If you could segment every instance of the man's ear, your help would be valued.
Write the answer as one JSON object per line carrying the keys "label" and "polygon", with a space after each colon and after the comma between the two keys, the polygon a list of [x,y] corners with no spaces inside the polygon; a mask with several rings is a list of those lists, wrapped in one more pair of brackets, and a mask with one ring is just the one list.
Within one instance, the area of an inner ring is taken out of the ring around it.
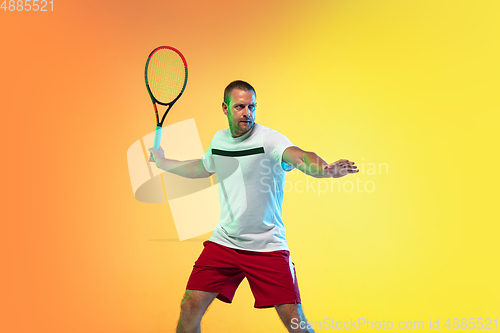
{"label": "man's ear", "polygon": [[228,114],[228,109],[227,104],[228,103],[224,102],[222,104],[223,113],[227,116]]}

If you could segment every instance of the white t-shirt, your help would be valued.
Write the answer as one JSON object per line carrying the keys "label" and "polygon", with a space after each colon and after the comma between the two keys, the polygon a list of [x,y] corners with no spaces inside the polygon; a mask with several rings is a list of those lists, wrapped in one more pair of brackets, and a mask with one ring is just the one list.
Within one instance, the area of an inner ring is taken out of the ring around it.
{"label": "white t-shirt", "polygon": [[217,173],[219,185],[219,197],[221,212],[219,224],[215,228],[210,240],[224,246],[237,249],[261,252],[267,252],[281,250],[288,250],[284,224],[282,220],[282,208],[286,171],[293,170],[291,166],[282,161],[282,156],[285,149],[293,145],[288,138],[274,130],[256,123],[248,133],[234,139],[229,129],[220,130],[215,134],[210,146],[202,159],[206,171]]}

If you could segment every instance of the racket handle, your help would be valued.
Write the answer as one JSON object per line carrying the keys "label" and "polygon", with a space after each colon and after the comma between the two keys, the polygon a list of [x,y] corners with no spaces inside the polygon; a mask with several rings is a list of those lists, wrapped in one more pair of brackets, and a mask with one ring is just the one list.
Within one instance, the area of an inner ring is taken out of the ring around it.
{"label": "racket handle", "polygon": [[162,132],[162,128],[161,126],[157,126],[155,131],[154,146],[153,145],[154,150],[158,150],[160,148],[161,136]]}

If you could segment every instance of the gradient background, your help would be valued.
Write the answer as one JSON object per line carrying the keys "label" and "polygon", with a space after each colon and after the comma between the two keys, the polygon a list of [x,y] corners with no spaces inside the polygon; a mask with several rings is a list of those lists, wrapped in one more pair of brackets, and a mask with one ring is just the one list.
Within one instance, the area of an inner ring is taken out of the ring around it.
{"label": "gradient background", "polygon": [[[255,1],[246,3],[229,1],[63,1],[55,0],[54,12],[0,12],[1,42],[2,178],[1,305],[0,318],[1,332],[173,332],[190,269],[208,235],[179,243],[168,205],[143,204],[134,199],[127,170],[126,151],[131,144],[154,129],[154,113],[142,78],[148,52],[160,45],[172,45],[185,53],[191,73],[186,91],[166,120],[166,125],[194,117],[205,149],[216,131],[228,125],[220,109],[223,88],[233,79],[244,79],[256,86],[258,102],[257,122],[282,132],[301,148],[314,151],[331,163],[341,157],[356,161],[364,172],[340,181],[372,181],[377,186],[373,192],[291,192],[285,196],[284,215],[290,248],[295,262],[305,310],[308,320],[366,318],[375,321],[425,321],[440,319],[441,330],[447,318],[500,318],[498,195],[498,151],[500,48],[500,1],[458,1],[340,0],[320,1]],[[274,310],[256,310],[247,283],[242,284],[232,305],[214,302],[202,323],[203,332],[285,332]],[[369,163],[388,164],[388,173],[367,174]],[[291,174],[289,181],[306,181],[305,175]]]}

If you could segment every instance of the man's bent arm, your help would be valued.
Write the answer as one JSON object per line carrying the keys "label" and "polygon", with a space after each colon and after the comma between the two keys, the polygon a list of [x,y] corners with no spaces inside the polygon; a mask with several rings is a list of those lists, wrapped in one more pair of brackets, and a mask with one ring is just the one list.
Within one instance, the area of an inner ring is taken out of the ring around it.
{"label": "man's bent arm", "polygon": [[156,162],[157,167],[163,170],[188,178],[206,178],[212,175],[204,168],[202,160],[200,159],[184,161],[180,161],[168,159],[164,158],[166,159],[161,159]]}
{"label": "man's bent arm", "polygon": [[213,173],[208,172],[205,168],[201,159],[189,160],[185,161],[181,161],[170,159],[165,158],[163,152],[162,148],[160,146],[159,150],[150,149],[151,155],[150,161],[156,162],[156,166],[161,169],[168,172],[173,173],[180,176],[188,178],[206,178],[212,175]]}

